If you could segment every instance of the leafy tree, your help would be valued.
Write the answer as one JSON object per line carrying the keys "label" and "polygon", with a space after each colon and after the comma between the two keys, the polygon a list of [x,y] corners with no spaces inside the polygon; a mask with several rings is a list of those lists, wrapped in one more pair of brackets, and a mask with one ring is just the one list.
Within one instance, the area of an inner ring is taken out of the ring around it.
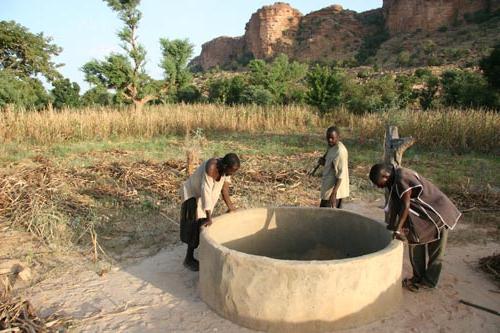
{"label": "leafy tree", "polygon": [[52,57],[56,56],[63,50],[52,42],[52,38],[43,36],[43,33],[35,34],[31,33],[27,28],[13,21],[0,21],[0,106],[11,104],[27,108],[43,108],[50,102],[50,98],[40,80],[43,76],[48,82],[52,82],[62,77],[56,69],[61,66],[52,61]]}
{"label": "leafy tree", "polygon": [[188,61],[191,57],[193,53],[193,46],[187,39],[181,40],[177,39],[173,40],[162,38],[160,42],[163,57],[160,66],[164,71],[165,79],[168,83],[169,91],[170,95],[175,95],[180,90],[184,88],[191,83],[192,79],[191,73],[188,67]]}
{"label": "leafy tree", "polygon": [[100,85],[98,85],[88,90],[82,95],[81,100],[81,104],[85,106],[108,106],[113,104],[113,95],[109,93],[108,89]]}
{"label": "leafy tree", "polygon": [[48,81],[53,81],[62,77],[56,69],[61,66],[52,61],[52,57],[59,55],[62,50],[60,47],[52,43],[52,38],[43,36],[43,33],[35,34],[31,33],[27,28],[13,21],[0,21],[0,70],[9,70],[11,75],[21,78],[35,77],[42,74]]}
{"label": "leafy tree", "polygon": [[307,73],[307,65],[295,61],[290,62],[287,56],[283,54],[280,54],[269,64],[262,60],[252,60],[249,64],[250,73],[249,74],[249,84],[255,86],[261,86],[272,94],[274,99],[274,104],[282,104],[293,103],[296,92],[302,84],[302,81]]}
{"label": "leafy tree", "polygon": [[268,106],[273,104],[274,100],[274,96],[268,90],[261,86],[257,86],[249,85],[243,92],[241,98],[242,103],[247,104],[252,104],[264,106]]}
{"label": "leafy tree", "polygon": [[208,84],[208,97],[210,103],[225,104],[226,102],[230,84],[229,80],[222,78],[217,78],[219,79],[210,80]]}
{"label": "leafy tree", "polygon": [[118,32],[118,36],[122,43],[121,47],[125,51],[125,55],[121,54],[111,54],[102,61],[93,60],[84,65],[82,69],[88,82],[97,85],[101,85],[109,89],[117,90],[117,95],[134,104],[135,110],[141,110],[146,103],[157,98],[159,94],[161,83],[152,79],[145,71],[145,65],[146,51],[143,46],[138,43],[137,36],[138,25],[142,15],[138,8],[141,0],[105,0],[109,7],[117,13],[124,24],[123,29]]}
{"label": "leafy tree", "polygon": [[395,80],[398,97],[398,103],[399,107],[404,108],[415,101],[416,96],[413,90],[413,86],[415,82],[414,76],[403,74],[397,76]]}
{"label": "leafy tree", "polygon": [[481,60],[480,67],[488,81],[491,87],[495,89],[500,89],[500,44],[497,44],[493,50],[490,55]]}
{"label": "leafy tree", "polygon": [[382,111],[394,108],[399,107],[399,97],[397,85],[395,79],[390,76],[383,76],[383,77],[370,80],[365,83],[360,84],[349,80],[346,85],[344,101],[350,111],[360,114],[368,112],[373,112]]}
{"label": "leafy tree", "polygon": [[419,91],[417,95],[418,95],[419,102],[423,110],[427,110],[431,108],[436,106],[436,96],[439,89],[440,83],[439,78],[430,73],[427,75],[423,76],[424,84],[424,88]]}
{"label": "leafy tree", "polygon": [[0,70],[0,107],[5,107],[10,104],[26,108],[32,108],[39,109],[45,107],[50,102],[50,98],[42,84],[41,81],[36,78],[26,77],[18,77],[18,73],[7,70]]}
{"label": "leafy tree", "polygon": [[179,89],[177,93],[177,97],[178,101],[185,103],[196,103],[202,101],[202,94],[198,88],[193,85],[189,85]]}
{"label": "leafy tree", "polygon": [[321,115],[326,114],[331,109],[341,104],[345,78],[343,74],[338,70],[327,67],[316,65],[308,74],[306,79],[308,87],[307,98],[307,103],[318,108]]}
{"label": "leafy tree", "polygon": [[471,72],[458,70],[451,70],[443,73],[441,80],[443,91],[443,103],[448,106],[471,107],[495,107],[496,99],[485,78],[479,74]]}
{"label": "leafy tree", "polygon": [[80,87],[76,82],[72,82],[68,79],[62,79],[54,82],[53,85],[54,87],[51,92],[53,99],[53,103],[54,107],[59,109],[65,107],[76,107],[80,105]]}

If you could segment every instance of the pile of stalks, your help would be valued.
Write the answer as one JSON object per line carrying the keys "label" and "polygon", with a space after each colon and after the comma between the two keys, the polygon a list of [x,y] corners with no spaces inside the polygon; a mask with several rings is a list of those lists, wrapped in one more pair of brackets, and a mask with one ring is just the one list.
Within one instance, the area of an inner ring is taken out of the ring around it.
{"label": "pile of stalks", "polygon": [[495,281],[500,285],[500,253],[490,256],[479,259],[479,268],[488,274],[492,276]]}
{"label": "pile of stalks", "polygon": [[3,292],[0,296],[0,332],[44,333],[61,332],[66,332],[65,326],[68,321],[55,315],[52,315],[46,318],[41,318],[36,311],[31,303],[18,297],[12,297],[7,294],[7,292]]}
{"label": "pile of stalks", "polygon": [[60,231],[67,228],[67,220],[71,218],[87,218],[92,212],[92,203],[86,198],[73,189],[85,187],[86,180],[79,177],[71,170],[63,170],[53,165],[48,161],[41,158],[35,158],[35,164],[19,165],[12,169],[4,169],[0,175],[0,222],[5,222],[12,225],[20,225],[32,233],[48,242],[54,241]]}

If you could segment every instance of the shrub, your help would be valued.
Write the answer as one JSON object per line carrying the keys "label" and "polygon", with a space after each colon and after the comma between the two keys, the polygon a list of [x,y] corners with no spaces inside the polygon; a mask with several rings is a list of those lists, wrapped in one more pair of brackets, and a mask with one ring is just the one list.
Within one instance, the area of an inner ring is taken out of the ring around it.
{"label": "shrub", "polygon": [[345,78],[343,74],[341,74],[339,70],[317,65],[308,73],[306,80],[308,86],[307,99],[307,103],[317,108],[320,114],[323,115],[333,108],[340,105],[342,101],[342,91],[344,87],[344,82]]}
{"label": "shrub", "polygon": [[424,88],[418,92],[417,96],[422,109],[427,110],[433,107],[437,107],[436,95],[439,89],[439,82],[440,84],[439,78],[435,76],[430,73],[430,74],[421,77],[424,79]]}
{"label": "shrub", "polygon": [[404,50],[399,53],[397,58],[397,62],[400,66],[404,66],[405,67],[411,64],[411,53],[406,50]]}
{"label": "shrub", "polygon": [[268,106],[274,104],[274,99],[273,94],[263,87],[251,85],[246,88],[241,97],[241,102],[245,104],[253,104],[263,106]]}
{"label": "shrub", "polygon": [[488,81],[491,87],[495,89],[500,89],[500,45],[498,43],[492,51],[490,55],[481,60],[480,67]]}
{"label": "shrub", "polygon": [[441,81],[442,81],[443,95],[443,103],[448,106],[471,107],[496,107],[496,99],[494,93],[489,87],[486,79],[478,73],[458,70],[451,70],[443,73]]}
{"label": "shrub", "polygon": [[356,114],[361,114],[369,112],[375,112],[392,109],[393,108],[398,107],[399,99],[396,82],[391,76],[385,76],[380,78],[370,80],[366,83],[360,84],[353,81],[348,81],[344,95],[344,103],[350,111]]}
{"label": "shrub", "polygon": [[193,85],[189,85],[180,89],[177,93],[177,101],[182,102],[190,104],[200,102],[202,99],[202,95],[200,91],[197,87]]}

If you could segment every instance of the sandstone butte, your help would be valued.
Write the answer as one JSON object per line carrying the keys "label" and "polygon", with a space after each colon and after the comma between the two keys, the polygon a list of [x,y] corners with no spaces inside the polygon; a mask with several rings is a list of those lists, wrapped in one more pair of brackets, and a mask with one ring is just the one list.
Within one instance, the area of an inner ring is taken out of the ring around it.
{"label": "sandstone butte", "polygon": [[340,5],[333,5],[305,15],[286,3],[278,2],[272,5],[262,7],[253,14],[246,25],[244,37],[218,37],[202,45],[201,54],[192,61],[192,65],[197,66],[204,70],[217,66],[222,66],[245,58],[268,59],[282,52],[293,59],[304,61],[339,60],[352,58],[360,48],[365,37],[380,29],[380,25],[388,31],[391,36],[403,33],[413,32],[418,30],[431,32],[464,19],[464,15],[482,10],[500,10],[500,0],[442,0],[438,1],[420,0],[384,0],[382,8],[360,13],[345,9]]}

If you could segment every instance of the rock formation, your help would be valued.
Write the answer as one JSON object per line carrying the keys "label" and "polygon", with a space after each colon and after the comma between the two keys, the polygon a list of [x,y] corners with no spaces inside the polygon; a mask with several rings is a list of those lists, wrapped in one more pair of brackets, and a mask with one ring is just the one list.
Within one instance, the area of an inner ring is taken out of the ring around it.
{"label": "rock formation", "polygon": [[443,26],[447,26],[463,20],[464,14],[471,13],[487,9],[499,0],[441,0],[437,1],[423,0],[383,0],[383,8],[385,16],[387,29],[392,34],[404,32],[413,32],[419,29],[425,31],[433,31],[438,29]]}
{"label": "rock formation", "polygon": [[272,5],[263,7],[253,14],[247,24],[244,37],[220,37],[204,44],[200,55],[191,62],[204,70],[217,66],[222,66],[248,58],[269,59],[280,53],[287,54],[290,58],[305,61],[322,61],[351,59],[359,50],[365,38],[377,31],[383,31],[384,26],[391,35],[413,32],[419,30],[431,32],[464,20],[464,14],[485,10],[500,10],[500,0],[384,0],[382,8],[360,13],[344,9],[338,4],[308,14],[304,16],[288,4],[279,2]]}
{"label": "rock formation", "polygon": [[271,6],[265,6],[253,14],[246,26],[246,32],[244,38],[246,47],[246,51],[250,52],[256,58],[269,58],[278,53],[289,53],[294,44],[295,37],[302,15],[299,11],[293,8],[289,4],[283,3],[277,3]]}

